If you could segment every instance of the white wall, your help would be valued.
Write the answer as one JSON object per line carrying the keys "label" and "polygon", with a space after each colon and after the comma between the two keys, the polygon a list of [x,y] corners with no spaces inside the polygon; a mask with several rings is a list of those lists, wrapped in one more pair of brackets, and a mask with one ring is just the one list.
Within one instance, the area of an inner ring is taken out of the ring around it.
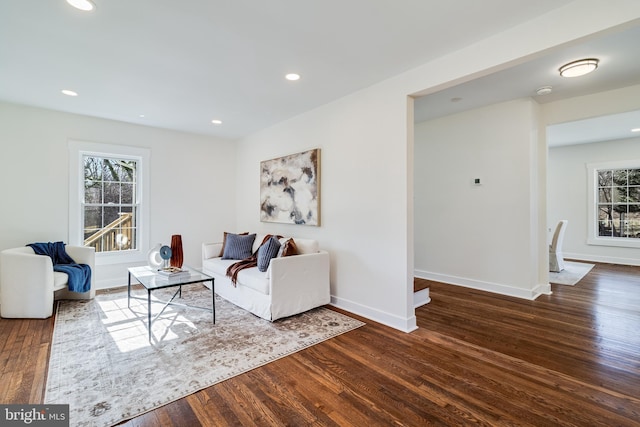
{"label": "white wall", "polygon": [[640,85],[635,85],[614,90],[606,91],[584,96],[576,97],[552,102],[541,106],[542,125],[546,127],[550,125],[607,115],[632,111],[640,109]]}
{"label": "white wall", "polygon": [[593,163],[634,159],[640,159],[640,138],[629,139],[559,147],[549,149],[549,166],[548,170],[549,184],[548,196],[549,200],[549,225],[556,224],[561,218],[569,221],[565,235],[563,250],[565,257],[589,261],[605,262],[634,265],[640,265],[640,249],[618,247],[587,245],[587,238],[588,226],[587,221],[588,197],[586,164]]}
{"label": "white wall", "polygon": [[[379,93],[373,99],[366,91],[338,100],[328,108],[321,108],[293,119],[247,138],[239,145],[238,157],[241,161],[238,170],[238,215],[239,230],[255,230],[317,239],[331,254],[331,292],[334,304],[405,330],[414,329],[413,313],[408,313],[407,286],[410,275],[408,271],[406,204],[407,200],[406,137],[407,127],[404,117],[407,107],[406,98]],[[260,161],[317,147],[321,149],[321,227],[286,225],[259,222],[259,165]],[[395,111],[392,115],[388,115],[388,107]],[[393,134],[400,129],[401,135]]]}
{"label": "white wall", "polygon": [[[200,266],[201,242],[216,239],[226,229],[235,225],[235,144],[223,140],[171,131],[4,103],[0,103],[0,150],[3,162],[0,171],[2,186],[2,207],[0,211],[0,250],[38,241],[68,241],[69,229],[68,211],[69,173],[68,139],[151,148],[150,240],[152,244],[159,242],[169,244],[171,234],[182,234],[185,263]],[[128,265],[96,266],[95,276],[98,288],[126,284]]]}
{"label": "white wall", "polygon": [[[536,205],[538,172],[536,165],[537,129],[537,104],[530,99],[519,99],[420,123],[415,126],[415,260],[416,276],[526,298],[534,298],[541,293],[550,293],[548,283],[538,283],[537,255],[537,245],[531,245],[537,240],[538,228]],[[481,185],[474,185],[474,178],[480,178]]]}
{"label": "white wall", "polygon": [[[266,231],[317,238],[332,254],[331,293],[334,304],[396,328],[409,331],[416,327],[413,305],[413,195],[409,192],[413,187],[413,153],[407,95],[426,94],[508,66],[544,50],[640,17],[640,2],[621,0],[613,7],[607,3],[591,0],[578,0],[548,14],[430,62],[422,66],[272,127],[242,140],[238,152],[238,229]],[[317,228],[264,224],[259,222],[258,205],[258,170],[260,161],[314,147],[322,148],[322,226]],[[540,259],[546,244],[540,237],[544,235],[539,214],[547,198],[539,174],[522,181],[529,196],[521,210],[531,210],[527,225],[537,223],[539,228],[517,247],[527,247],[523,253],[511,252],[510,263],[520,266],[532,263],[514,282],[527,293],[546,281]],[[529,156],[518,163],[530,169],[544,167],[537,157],[540,151],[538,146],[529,146]],[[484,266],[466,272],[470,278],[487,277]],[[532,129],[532,141],[539,138]]]}

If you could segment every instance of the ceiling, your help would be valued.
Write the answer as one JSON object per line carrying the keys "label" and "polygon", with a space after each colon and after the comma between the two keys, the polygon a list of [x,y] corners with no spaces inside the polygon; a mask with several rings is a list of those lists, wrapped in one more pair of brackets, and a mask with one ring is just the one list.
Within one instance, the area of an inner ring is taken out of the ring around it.
{"label": "ceiling", "polygon": [[[525,63],[417,99],[415,103],[415,122],[425,121],[499,102],[528,97],[541,104],[573,97],[640,84],[640,57],[639,53],[640,25],[595,36],[583,41],[555,49]],[[636,137],[640,134],[631,132],[631,128],[640,128],[640,110],[625,113],[551,126],[548,130],[547,137],[549,146],[567,145]],[[600,62],[597,70],[585,76],[573,78],[559,77],[558,68],[569,62],[584,58],[598,58]],[[537,96],[535,90],[544,86],[553,86],[552,94]]]}
{"label": "ceiling", "polygon": [[[572,0],[515,1],[511,0],[407,0],[393,2],[388,0],[333,0],[311,1],[289,0],[134,0],[93,0],[97,9],[85,13],[71,7],[63,0],[1,0],[0,10],[0,100],[8,102],[230,139],[240,138],[420,65],[567,4]],[[552,69],[567,58],[556,54],[553,65],[538,69],[520,69],[519,75],[542,73],[539,80],[527,82],[527,95],[538,85],[550,83],[569,94],[569,89],[552,80]],[[603,64],[596,77],[613,69],[613,58],[602,56]],[[297,83],[284,80],[284,74],[298,72],[302,77]],[[62,96],[61,89],[71,89],[79,94],[75,97]],[[473,99],[465,93],[460,105]],[[211,119],[219,119],[223,124],[213,125]]]}

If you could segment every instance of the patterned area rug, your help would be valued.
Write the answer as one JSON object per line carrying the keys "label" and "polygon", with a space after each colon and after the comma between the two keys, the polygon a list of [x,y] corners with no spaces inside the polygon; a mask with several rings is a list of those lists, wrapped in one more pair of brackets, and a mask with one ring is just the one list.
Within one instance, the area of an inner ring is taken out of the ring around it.
{"label": "patterned area rug", "polygon": [[[274,322],[268,322],[216,296],[216,325],[212,324],[212,313],[208,311],[170,306],[153,323],[151,344],[148,338],[146,301],[131,299],[131,309],[127,308],[127,290],[99,294],[93,301],[60,301],[57,309],[45,397],[45,404],[70,404],[71,426],[109,426],[134,417],[222,381],[364,325],[359,321],[326,308],[321,308]],[[183,286],[181,303],[211,307],[211,292],[201,284]],[[169,300],[171,289],[153,292],[152,313],[159,313],[164,305],[157,300]],[[136,290],[137,295],[146,296],[146,290]]]}
{"label": "patterned area rug", "polygon": [[554,284],[569,285],[574,285],[580,281],[595,265],[594,264],[575,262],[569,261],[565,261],[565,269],[558,273],[552,272],[549,273],[549,281]]}

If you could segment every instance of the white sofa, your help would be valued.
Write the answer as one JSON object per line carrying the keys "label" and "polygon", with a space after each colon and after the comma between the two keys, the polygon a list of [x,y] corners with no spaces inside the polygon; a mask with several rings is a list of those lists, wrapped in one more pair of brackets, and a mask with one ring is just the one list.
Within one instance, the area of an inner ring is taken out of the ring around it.
{"label": "white sofa", "polygon": [[82,293],[68,291],[68,277],[66,273],[53,271],[52,259],[48,256],[35,254],[32,248],[28,246],[3,250],[0,254],[0,316],[4,318],[49,318],[53,313],[53,306],[54,300],[63,299],[92,299],[95,295],[94,277],[95,255],[94,247],[75,246],[65,245],[65,251],[76,263],[89,265],[92,270],[90,291]]}
{"label": "white sofa", "polygon": [[[221,259],[222,243],[203,243],[202,248],[202,271],[215,278],[215,292],[220,296],[240,307],[262,318],[272,321],[303,312],[330,302],[330,262],[328,252],[319,249],[317,240],[293,238],[298,250],[298,255],[272,258],[266,272],[260,272],[256,266],[242,270],[238,273],[236,286],[233,285],[230,278],[226,276],[226,269],[238,260],[225,260]],[[256,252],[263,240],[264,235],[256,235],[252,252]]]}

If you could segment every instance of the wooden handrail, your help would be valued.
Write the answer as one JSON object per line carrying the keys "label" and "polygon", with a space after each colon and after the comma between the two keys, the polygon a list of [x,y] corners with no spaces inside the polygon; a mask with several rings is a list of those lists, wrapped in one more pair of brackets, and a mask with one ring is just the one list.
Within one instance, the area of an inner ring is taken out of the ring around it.
{"label": "wooden handrail", "polygon": [[[120,217],[84,240],[84,246],[92,246],[96,248],[96,252],[110,251],[115,250],[120,250],[120,247],[116,248],[116,236],[119,232],[124,231],[124,235],[130,243],[132,239],[131,227],[132,217],[132,213],[120,213]],[[107,236],[107,244],[105,245],[102,238]]]}

